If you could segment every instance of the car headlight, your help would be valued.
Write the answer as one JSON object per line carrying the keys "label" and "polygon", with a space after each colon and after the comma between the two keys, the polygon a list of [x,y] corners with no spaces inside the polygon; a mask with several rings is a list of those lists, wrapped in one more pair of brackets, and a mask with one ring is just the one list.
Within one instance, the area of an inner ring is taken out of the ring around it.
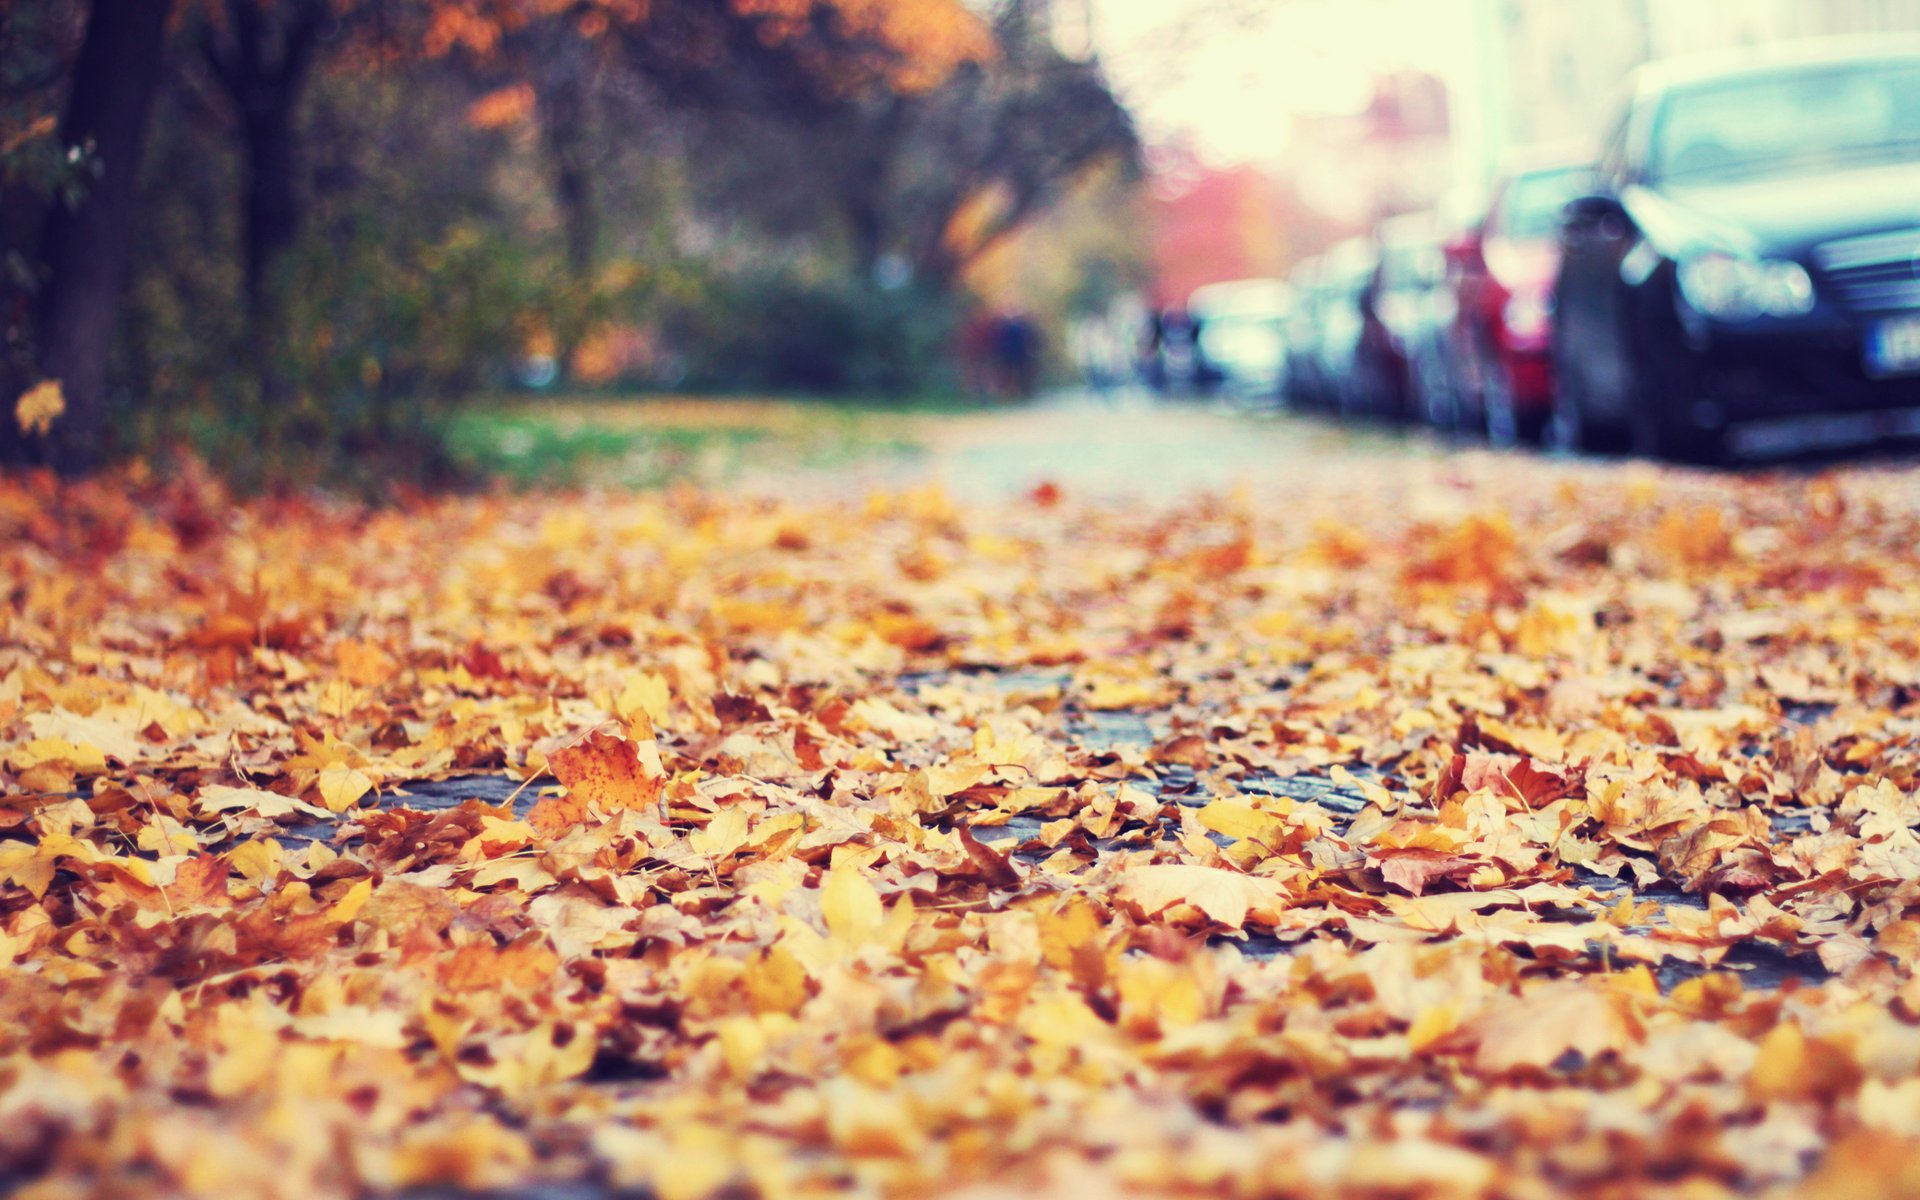
{"label": "car headlight", "polygon": [[1515,340],[1527,341],[1546,337],[1550,331],[1551,317],[1551,304],[1547,293],[1521,292],[1510,296],[1503,307],[1502,322],[1509,336]]}
{"label": "car headlight", "polygon": [[1711,318],[1733,321],[1749,320],[1764,314],[1779,317],[1800,316],[1812,310],[1815,296],[1812,281],[1804,267],[1792,261],[1745,258],[1719,252],[1709,252],[1682,261],[1677,272],[1681,296],[1690,307]]}

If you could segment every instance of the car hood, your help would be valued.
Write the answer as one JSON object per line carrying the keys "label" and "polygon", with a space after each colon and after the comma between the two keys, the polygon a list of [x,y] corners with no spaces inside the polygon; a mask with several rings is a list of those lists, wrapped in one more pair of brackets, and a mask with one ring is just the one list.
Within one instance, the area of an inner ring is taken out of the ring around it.
{"label": "car hood", "polygon": [[1920,226],[1920,162],[1737,183],[1633,189],[1640,194],[1628,200],[1630,209],[1650,239],[1669,254],[1714,247],[1763,256],[1802,257],[1813,247],[1834,238]]}

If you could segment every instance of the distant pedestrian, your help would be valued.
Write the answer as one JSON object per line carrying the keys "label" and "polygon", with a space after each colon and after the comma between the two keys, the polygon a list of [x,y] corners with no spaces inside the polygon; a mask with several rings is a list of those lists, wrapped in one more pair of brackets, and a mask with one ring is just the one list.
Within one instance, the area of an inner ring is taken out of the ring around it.
{"label": "distant pedestrian", "polygon": [[964,386],[969,393],[976,395],[989,395],[997,392],[996,365],[996,349],[998,318],[983,309],[968,319],[962,327],[959,336],[959,353]]}
{"label": "distant pedestrian", "polygon": [[1001,395],[1011,398],[1028,398],[1036,391],[1038,368],[1038,332],[1032,320],[1022,312],[1004,314],[996,323],[994,331],[994,359]]}

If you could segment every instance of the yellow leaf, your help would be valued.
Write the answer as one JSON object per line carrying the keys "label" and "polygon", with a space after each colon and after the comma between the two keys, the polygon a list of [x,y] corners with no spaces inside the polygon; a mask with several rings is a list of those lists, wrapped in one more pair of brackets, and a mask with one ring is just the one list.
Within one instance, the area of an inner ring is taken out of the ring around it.
{"label": "yellow leaf", "polygon": [[1249,839],[1269,845],[1279,839],[1285,828],[1284,820],[1274,814],[1260,810],[1244,800],[1219,799],[1211,802],[1194,813],[1197,820],[1208,829],[1238,840]]}
{"label": "yellow leaf", "polygon": [[801,961],[782,945],[776,944],[761,952],[749,961],[743,977],[750,1003],[756,1013],[793,1013],[806,1000],[808,975]]}
{"label": "yellow leaf", "polygon": [[1407,1032],[1409,1048],[1414,1053],[1422,1052],[1454,1031],[1459,1025],[1459,1013],[1457,1007],[1451,1004],[1442,1004],[1420,1011]]}
{"label": "yellow leaf", "polygon": [[1120,960],[1115,973],[1123,1021],[1134,1028],[1168,1028],[1192,1024],[1205,1016],[1207,1003],[1195,973],[1188,967],[1149,957],[1132,957]]}
{"label": "yellow leaf", "polygon": [[37,899],[42,898],[50,885],[56,869],[55,856],[44,853],[41,846],[23,842],[0,842],[0,879],[26,889]]}
{"label": "yellow leaf", "polygon": [[1355,777],[1344,765],[1334,764],[1329,771],[1329,778],[1336,786],[1357,791],[1369,802],[1384,811],[1393,811],[1397,808],[1391,792],[1378,784]]}
{"label": "yellow leaf", "polygon": [[958,765],[930,766],[922,772],[928,793],[932,798],[943,799],[978,784],[992,774],[993,765],[985,763],[967,763]]}
{"label": "yellow leaf", "polygon": [[326,810],[299,800],[260,789],[215,785],[200,787],[197,797],[202,807],[210,812],[221,812],[235,810],[251,810],[263,817],[274,819],[298,813],[304,815],[324,818],[331,815]]}
{"label": "yellow leaf", "polygon": [[21,772],[52,764],[62,764],[72,773],[92,774],[103,773],[106,769],[106,758],[97,747],[77,744],[65,738],[34,738],[9,750],[5,762],[11,769]]}
{"label": "yellow leaf", "polygon": [[824,1081],[819,1090],[824,1096],[829,1135],[837,1148],[850,1155],[879,1157],[888,1156],[910,1157],[918,1153],[924,1144],[926,1134],[915,1122],[912,1108],[887,1092],[870,1087],[843,1076]]}
{"label": "yellow leaf", "polygon": [[96,749],[107,756],[129,764],[143,757],[144,749],[125,722],[116,722],[100,715],[84,717],[64,709],[57,709],[51,712],[36,714],[28,718],[28,724],[36,738],[60,739]]}
{"label": "yellow leaf", "polygon": [[743,808],[727,807],[714,814],[706,826],[689,834],[688,846],[696,852],[712,858],[720,858],[731,854],[745,842],[748,834],[748,818]]}
{"label": "yellow leaf", "polygon": [[1164,688],[1148,683],[1117,679],[1104,678],[1094,681],[1082,701],[1087,708],[1100,711],[1158,708],[1166,702],[1167,694]]}
{"label": "yellow leaf", "polygon": [[828,871],[822,894],[822,911],[830,933],[836,939],[856,944],[874,940],[880,932],[884,921],[884,913],[878,894],[856,866],[841,863]]}
{"label": "yellow leaf", "polygon": [[15,404],[15,418],[22,435],[46,436],[54,420],[64,413],[66,405],[61,384],[56,380],[43,380],[22,394]]}
{"label": "yellow leaf", "polygon": [[614,706],[614,712],[624,720],[631,720],[636,714],[644,713],[656,727],[665,723],[669,710],[670,696],[667,680],[657,673],[643,672],[631,676]]}
{"label": "yellow leaf", "polygon": [[373,781],[364,773],[356,769],[337,764],[323,769],[318,775],[318,787],[323,804],[330,812],[339,813],[352,806],[373,787]]}
{"label": "yellow leaf", "polygon": [[328,914],[330,918],[344,923],[353,919],[365,904],[372,892],[372,879],[363,878],[352,885],[346,893],[330,907]]}
{"label": "yellow leaf", "polygon": [[1239,930],[1250,914],[1273,920],[1287,903],[1288,895],[1280,885],[1268,878],[1245,875],[1218,868],[1189,864],[1166,864],[1132,868],[1122,877],[1120,894],[1137,905],[1149,917],[1177,904],[1190,904],[1213,921]]}
{"label": "yellow leaf", "polygon": [[544,865],[532,858],[508,857],[484,863],[475,870],[472,878],[473,886],[490,888],[505,882],[517,890],[530,893],[556,884],[558,880]]}
{"label": "yellow leaf", "polygon": [[283,858],[283,849],[276,840],[269,838],[250,841],[235,847],[226,856],[233,869],[250,882],[257,883],[276,874]]}
{"label": "yellow leaf", "polygon": [[759,1065],[770,1047],[766,1031],[758,1019],[751,1016],[733,1016],[722,1019],[716,1026],[715,1031],[722,1055],[732,1073],[738,1078],[749,1079],[758,1073]]}

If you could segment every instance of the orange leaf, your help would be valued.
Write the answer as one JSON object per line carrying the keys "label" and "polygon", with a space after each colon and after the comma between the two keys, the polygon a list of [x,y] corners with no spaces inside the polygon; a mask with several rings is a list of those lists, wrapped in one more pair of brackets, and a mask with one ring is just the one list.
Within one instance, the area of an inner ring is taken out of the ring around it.
{"label": "orange leaf", "polygon": [[549,760],[549,770],[568,790],[568,796],[541,800],[528,815],[528,822],[545,835],[553,837],[579,823],[594,809],[604,816],[620,810],[649,808],[658,802],[666,778],[655,741],[634,742],[606,732],[595,732],[579,743],[553,753]]}

